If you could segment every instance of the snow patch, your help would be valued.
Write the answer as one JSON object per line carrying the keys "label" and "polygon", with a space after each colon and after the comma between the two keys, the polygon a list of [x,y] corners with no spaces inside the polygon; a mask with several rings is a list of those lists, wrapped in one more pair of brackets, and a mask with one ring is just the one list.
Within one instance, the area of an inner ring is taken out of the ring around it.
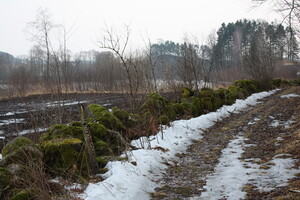
{"label": "snow patch", "polygon": [[248,122],[248,125],[252,125],[257,123],[255,122],[262,120],[259,118],[255,117],[252,121]]}
{"label": "snow patch", "polygon": [[286,128],[290,128],[290,125],[296,122],[292,120],[284,121],[286,122],[278,120],[273,120],[271,124],[269,125],[272,127],[284,126]]}
{"label": "snow patch", "polygon": [[295,174],[300,172],[300,168],[297,169],[293,168],[295,163],[295,160],[290,158],[280,158],[274,157],[270,162],[263,164],[263,165],[268,167],[270,169],[262,169],[260,168],[262,165],[260,165],[252,163],[246,163],[252,168],[249,168],[245,170],[249,176],[249,183],[257,187],[257,189],[258,189],[263,192],[267,192],[273,190],[278,187],[282,187],[288,185],[288,180],[296,176],[295,175]]}
{"label": "snow patch", "polygon": [[293,94],[289,94],[280,96],[282,98],[289,98],[296,97],[300,97],[300,95],[292,93]]}
{"label": "snow patch", "polygon": [[239,159],[244,151],[242,150],[244,145],[244,137],[240,136],[233,140],[228,144],[227,148],[222,151],[222,155],[219,161],[219,163],[215,169],[215,173],[208,177],[206,184],[203,188],[207,190],[201,194],[200,199],[206,200],[225,199],[245,199],[246,193],[242,191],[242,187],[248,182],[247,172],[244,169],[243,165]]}
{"label": "snow patch", "polygon": [[266,192],[273,190],[278,187],[286,186],[291,178],[295,177],[295,174],[300,172],[300,168],[297,169],[293,168],[296,160],[289,158],[281,158],[286,155],[281,154],[276,156],[269,162],[262,164],[256,164],[261,159],[245,159],[245,161],[240,161],[241,154],[244,152],[243,147],[248,146],[243,142],[247,139],[241,136],[239,136],[228,144],[227,148],[222,151],[222,155],[216,168],[214,173],[208,177],[205,187],[206,191],[202,193],[199,199],[211,200],[218,199],[230,199],[234,200],[243,199],[246,197],[246,192],[243,191],[243,187],[247,184],[254,185],[259,191]]}
{"label": "snow patch", "polygon": [[[274,91],[257,93],[252,95],[245,100],[236,100],[235,104],[228,106],[224,106],[216,111],[187,120],[180,120],[172,122],[170,127],[165,127],[157,135],[148,137],[141,137],[140,139],[132,141],[132,145],[141,148],[127,153],[130,162],[118,161],[109,162],[106,167],[110,170],[103,175],[104,181],[96,183],[90,183],[87,187],[83,194],[79,194],[78,196],[87,200],[98,200],[100,197],[107,200],[118,199],[128,200],[133,199],[149,199],[150,197],[149,192],[154,192],[154,188],[159,184],[154,181],[159,179],[162,175],[162,171],[168,167],[162,163],[174,157],[176,153],[181,152],[186,150],[187,146],[191,144],[193,140],[200,139],[203,132],[201,131],[213,126],[216,121],[228,116],[233,112],[238,113],[248,108],[248,105],[255,105],[259,103],[258,100],[271,95],[279,90],[272,90]],[[237,148],[235,148],[236,154],[231,157],[235,162],[227,164],[237,165],[239,168],[241,164],[235,160],[239,157],[242,151]],[[241,140],[244,138],[237,138],[239,139],[232,143],[232,149],[237,145],[242,145]],[[153,149],[153,147],[161,147],[169,151],[165,152]],[[239,192],[236,190],[237,195],[242,196],[244,192]],[[130,164],[134,160],[138,164],[136,165]],[[241,184],[234,187],[239,188]]]}

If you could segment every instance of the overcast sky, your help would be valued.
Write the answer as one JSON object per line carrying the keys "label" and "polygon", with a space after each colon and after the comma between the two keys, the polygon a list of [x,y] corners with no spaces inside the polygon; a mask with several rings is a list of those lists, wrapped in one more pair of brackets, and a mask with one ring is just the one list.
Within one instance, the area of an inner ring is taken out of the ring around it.
{"label": "overcast sky", "polygon": [[114,24],[115,27],[119,27],[123,24],[131,23],[131,39],[132,45],[137,45],[142,46],[143,42],[142,38],[150,38],[153,43],[159,40],[171,40],[177,42],[181,42],[185,33],[192,33],[202,39],[214,29],[218,29],[222,23],[234,22],[239,19],[265,19],[270,22],[280,18],[273,12],[271,7],[267,4],[257,9],[252,9],[253,5],[250,0],[0,0],[0,51],[7,52],[15,56],[25,54],[27,54],[34,43],[30,41],[24,31],[27,23],[34,20],[38,9],[41,8],[47,8],[51,12],[53,21],[59,24],[64,24],[68,29],[74,24],[73,30],[75,31],[72,36],[68,41],[68,48],[73,52],[85,51],[98,48],[95,44],[101,28],[106,23],[109,25]]}

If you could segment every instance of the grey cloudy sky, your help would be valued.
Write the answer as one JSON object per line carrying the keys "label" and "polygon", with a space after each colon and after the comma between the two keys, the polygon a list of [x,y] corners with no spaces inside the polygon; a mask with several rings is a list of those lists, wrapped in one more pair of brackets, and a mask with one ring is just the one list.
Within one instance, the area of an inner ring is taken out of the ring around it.
{"label": "grey cloudy sky", "polygon": [[153,43],[160,39],[181,42],[183,37],[184,33],[191,33],[203,38],[214,29],[218,29],[222,23],[234,22],[239,19],[265,19],[269,22],[279,18],[268,4],[252,10],[251,0],[150,0],[45,0],[0,0],[0,51],[5,51],[15,56],[24,54],[28,54],[29,50],[34,44],[24,32],[27,23],[34,20],[38,9],[41,8],[47,8],[51,12],[54,23],[64,24],[68,29],[74,24],[74,32],[72,36],[68,41],[68,47],[72,52],[76,52],[97,49],[95,42],[101,28],[105,23],[112,24],[116,27],[126,24],[131,23],[131,41],[134,46],[138,45],[142,46],[143,42],[142,38],[150,38]]}

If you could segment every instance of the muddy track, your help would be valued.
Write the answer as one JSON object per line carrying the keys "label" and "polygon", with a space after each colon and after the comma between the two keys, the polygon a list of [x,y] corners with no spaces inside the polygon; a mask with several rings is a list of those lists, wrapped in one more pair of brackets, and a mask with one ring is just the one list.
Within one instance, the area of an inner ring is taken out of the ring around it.
{"label": "muddy track", "polygon": [[[233,114],[229,117],[218,122],[212,127],[203,133],[203,138],[193,142],[184,153],[178,155],[169,166],[162,179],[159,181],[161,186],[155,189],[155,191],[152,195],[152,199],[205,199],[200,197],[202,192],[206,191],[205,187],[208,177],[213,174],[222,154],[222,150],[228,145],[228,143],[239,135],[246,138],[245,143],[251,145],[244,145],[240,161],[248,161],[251,167],[252,162],[258,162],[260,168],[267,171],[272,164],[272,158],[279,154],[288,155],[287,157],[298,160],[293,167],[297,169],[300,165],[300,97],[294,98],[281,98],[282,95],[293,93],[300,95],[300,87],[292,87],[283,89],[270,97],[264,99],[262,103],[252,107],[240,114]],[[247,184],[242,189],[246,194],[246,199],[273,199],[277,197],[284,199],[300,199],[300,194],[292,192],[300,189],[300,176],[289,181],[289,185],[280,187],[275,186],[269,191],[262,191],[257,188],[254,183]],[[231,199],[225,193],[223,197],[217,199]],[[250,168],[246,163],[244,168]]]}
{"label": "muddy track", "polygon": [[[4,145],[14,138],[22,135],[27,137],[36,142],[37,142],[41,134],[50,127],[55,124],[61,123],[65,123],[65,124],[80,120],[79,113],[78,103],[91,104],[99,104],[104,106],[109,109],[115,107],[116,107],[130,111],[130,103],[129,94],[113,93],[72,93],[68,94],[63,94],[59,96],[47,94],[35,95],[22,98],[13,98],[0,100],[0,152]],[[165,93],[162,95],[171,100],[178,98],[179,94],[173,93]],[[136,97],[139,104],[140,107],[145,101],[145,94],[139,94]]]}

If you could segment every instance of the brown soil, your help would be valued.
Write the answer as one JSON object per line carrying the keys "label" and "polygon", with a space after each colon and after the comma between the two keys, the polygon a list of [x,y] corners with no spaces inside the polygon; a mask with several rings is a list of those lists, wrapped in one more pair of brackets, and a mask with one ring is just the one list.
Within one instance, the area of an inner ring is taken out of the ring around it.
{"label": "brown soil", "polygon": [[[244,137],[248,138],[247,143],[256,145],[250,145],[244,148],[244,152],[241,159],[258,158],[263,162],[269,162],[276,154],[291,154],[291,157],[297,160],[294,168],[300,167],[300,98],[280,98],[281,95],[293,93],[300,95],[300,87],[290,87],[283,89],[277,93],[265,99],[262,103],[252,107],[249,110],[239,114],[233,114],[229,117],[218,122],[204,133],[202,139],[197,141],[190,145],[185,153],[178,154],[176,159],[173,160],[173,164],[169,165],[164,177],[159,181],[161,186],[155,189],[155,191],[152,195],[152,199],[187,199],[190,197],[200,196],[207,178],[214,170],[221,155],[221,152],[234,137],[242,133]],[[300,190],[300,175],[289,181],[289,185],[284,187],[279,187],[269,192],[261,192],[251,184],[244,187],[247,194],[247,199],[300,199],[300,194],[294,191]],[[284,122],[290,120],[295,121],[288,128],[281,124],[276,127],[270,126],[276,120]],[[256,122],[252,124],[247,124],[250,122]]]}

